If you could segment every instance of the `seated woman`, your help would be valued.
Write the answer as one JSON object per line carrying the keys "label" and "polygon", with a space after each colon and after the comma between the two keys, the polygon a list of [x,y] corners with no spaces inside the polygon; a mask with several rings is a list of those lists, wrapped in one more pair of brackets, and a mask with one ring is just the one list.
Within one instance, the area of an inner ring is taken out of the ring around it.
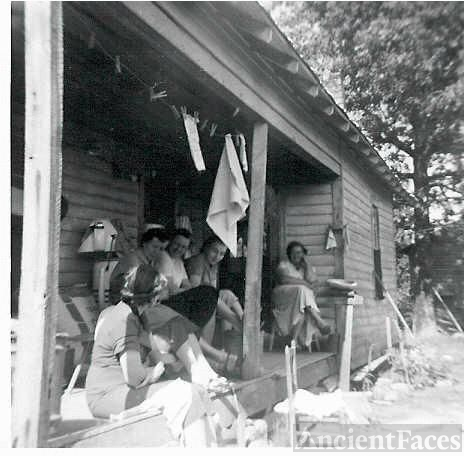
{"label": "seated woman", "polygon": [[142,236],[139,248],[132,252],[121,258],[111,274],[110,281],[110,300],[111,304],[117,303],[120,298],[120,292],[124,284],[126,273],[133,268],[143,264],[153,264],[157,259],[160,254],[166,247],[169,240],[169,236],[166,230],[159,228],[153,228],[146,231]]}
{"label": "seated woman", "polygon": [[313,289],[317,283],[316,274],[307,257],[307,251],[301,243],[295,241],[288,243],[287,252],[288,260],[284,260],[279,263],[277,270],[277,285],[274,289],[272,294],[273,312],[278,329],[282,335],[289,335],[301,346],[310,347],[314,331],[318,329],[322,334],[330,334],[330,326],[325,323],[320,316],[319,310],[316,303]]}
{"label": "seated woman", "polygon": [[[187,260],[186,267],[191,286],[206,285],[213,286],[216,290],[218,287],[218,267],[225,255],[227,248],[225,245],[217,236],[214,235],[206,239],[199,254]],[[232,291],[224,289],[219,289],[219,299],[217,305],[217,313],[220,318],[230,326],[241,332],[242,330],[243,310],[238,299]]]}
{"label": "seated woman", "polygon": [[[213,413],[209,399],[204,389],[216,386],[223,381],[212,369],[202,354],[194,333],[197,329],[191,322],[170,309],[158,303],[158,297],[163,285],[162,276],[150,265],[142,264],[130,270],[125,277],[125,283],[121,291],[121,301],[101,311],[96,327],[91,363],[86,380],[87,401],[92,414],[105,419],[134,407],[149,404],[151,408],[158,407],[163,411],[174,438],[182,438],[186,446],[213,444],[215,439],[210,417]],[[159,381],[166,367],[162,359],[163,346],[169,346],[170,351],[179,359],[188,373],[192,383],[188,383],[179,379],[172,381]],[[147,320],[158,322],[147,326]],[[145,318],[147,313],[153,313],[149,319]]]}
{"label": "seated woman", "polygon": [[[196,282],[192,284],[189,279],[184,264],[183,258],[190,245],[191,233],[184,229],[176,229],[172,234],[171,240],[166,250],[161,252],[156,263],[156,269],[166,277],[168,281],[169,298],[163,300],[163,304],[169,307],[195,323],[201,328],[200,345],[204,353],[217,363],[219,368],[226,373],[233,373],[239,360],[236,356],[214,348],[211,344],[214,336],[216,316],[216,307],[221,300],[218,301],[218,292],[211,284]],[[210,319],[205,324],[206,316],[201,318],[201,313],[206,309]],[[215,309],[210,312],[211,308]]]}

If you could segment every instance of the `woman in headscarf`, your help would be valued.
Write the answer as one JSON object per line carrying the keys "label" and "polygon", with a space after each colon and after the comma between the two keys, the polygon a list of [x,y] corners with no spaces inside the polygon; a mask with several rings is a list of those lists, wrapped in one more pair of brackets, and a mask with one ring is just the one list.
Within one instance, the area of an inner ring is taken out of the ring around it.
{"label": "woman in headscarf", "polygon": [[[160,408],[165,416],[169,427],[174,437],[183,440],[187,446],[213,444],[215,439],[210,417],[213,413],[205,388],[211,391],[217,391],[219,387],[228,388],[227,381],[216,374],[205,359],[194,334],[199,330],[195,325],[177,313],[159,303],[159,296],[167,281],[150,265],[142,264],[127,271],[118,303],[103,310],[99,317],[96,327],[90,368],[86,380],[86,390],[88,406],[95,417],[108,418],[135,407],[143,410]],[[171,364],[172,358],[181,363],[186,370],[192,383],[178,379],[173,381],[162,380],[166,362]],[[162,323],[153,324],[149,322],[161,322],[157,315],[162,315]]]}

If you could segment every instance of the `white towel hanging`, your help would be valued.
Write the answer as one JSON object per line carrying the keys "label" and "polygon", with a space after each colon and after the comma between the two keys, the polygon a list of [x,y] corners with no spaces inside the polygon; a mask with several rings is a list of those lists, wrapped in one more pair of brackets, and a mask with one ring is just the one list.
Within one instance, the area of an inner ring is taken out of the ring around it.
{"label": "white towel hanging", "polygon": [[237,253],[237,222],[245,216],[247,208],[249,204],[249,196],[235,148],[230,134],[225,136],[225,142],[215,182],[207,217],[207,222],[210,227],[231,251],[232,256],[236,257]]}

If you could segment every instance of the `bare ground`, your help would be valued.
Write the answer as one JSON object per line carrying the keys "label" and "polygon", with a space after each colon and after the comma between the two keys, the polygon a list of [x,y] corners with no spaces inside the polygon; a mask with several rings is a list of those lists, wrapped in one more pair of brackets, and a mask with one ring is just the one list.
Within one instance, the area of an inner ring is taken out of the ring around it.
{"label": "bare ground", "polygon": [[[400,424],[464,424],[464,337],[439,334],[425,340],[420,341],[421,346],[427,354],[431,365],[441,366],[447,378],[437,380],[435,386],[427,386],[423,388],[411,390],[389,403],[375,402],[371,403],[372,411],[372,419],[379,423]],[[398,377],[399,373],[388,372],[379,378]]]}

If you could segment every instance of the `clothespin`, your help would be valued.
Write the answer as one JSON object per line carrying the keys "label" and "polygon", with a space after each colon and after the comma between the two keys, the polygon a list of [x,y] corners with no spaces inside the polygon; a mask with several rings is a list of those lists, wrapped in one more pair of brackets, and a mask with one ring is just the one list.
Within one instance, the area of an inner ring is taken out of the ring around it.
{"label": "clothespin", "polygon": [[240,111],[240,108],[238,107],[236,107],[232,115],[232,118],[236,117]]}
{"label": "clothespin", "polygon": [[171,105],[169,106],[171,110],[173,112],[174,118],[175,116],[176,120],[178,120],[182,117],[181,116],[175,105]]}
{"label": "clothespin", "polygon": [[199,115],[198,111],[194,111],[194,118],[196,123],[198,124],[200,122]]}
{"label": "clothespin", "polygon": [[93,49],[95,47],[96,37],[94,32],[91,32],[90,36],[89,37],[88,45],[88,49]]}
{"label": "clothespin", "polygon": [[155,87],[150,87],[149,92],[150,90],[150,101],[155,101],[158,99],[163,98],[167,96],[167,92],[164,90],[160,92],[155,93],[154,88]]}
{"label": "clothespin", "polygon": [[210,129],[210,137],[213,137],[217,128],[217,124],[216,123],[212,123]]}
{"label": "clothespin", "polygon": [[187,115],[187,108],[185,106],[181,106],[180,109],[182,115]]}
{"label": "clothespin", "polygon": [[203,121],[200,127],[200,131],[203,131],[206,127],[208,123],[208,119],[207,119]]}
{"label": "clothespin", "polygon": [[115,57],[115,67],[116,73],[121,73],[121,64],[120,57],[121,56],[117,55]]}

